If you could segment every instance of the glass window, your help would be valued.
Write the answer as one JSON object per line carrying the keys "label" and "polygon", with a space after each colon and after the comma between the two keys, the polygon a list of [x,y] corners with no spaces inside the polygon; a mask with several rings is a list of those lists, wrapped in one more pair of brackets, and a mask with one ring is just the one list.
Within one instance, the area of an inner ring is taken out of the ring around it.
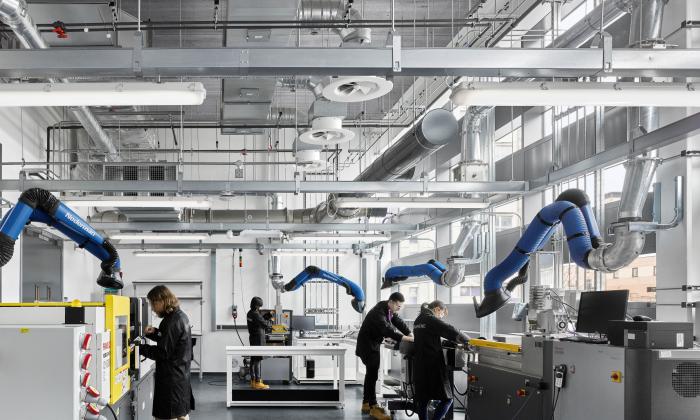
{"label": "glass window", "polygon": [[465,276],[465,281],[451,289],[451,303],[470,303],[473,301],[472,297],[476,296],[477,298],[481,296],[480,277],[479,275],[472,275],[470,276]]}
{"label": "glass window", "polygon": [[406,304],[420,304],[430,302],[435,300],[435,284],[429,280],[415,283],[403,284],[399,285],[399,290],[404,296],[406,300]]}
{"label": "glass window", "polygon": [[436,232],[434,228],[415,235],[413,237],[399,241],[399,258],[401,258],[415,254],[430,251],[434,251],[435,248]]}
{"label": "glass window", "polygon": [[496,214],[494,218],[496,232],[520,227],[522,211],[522,199],[518,199],[500,206],[494,206],[494,212],[502,214]]}

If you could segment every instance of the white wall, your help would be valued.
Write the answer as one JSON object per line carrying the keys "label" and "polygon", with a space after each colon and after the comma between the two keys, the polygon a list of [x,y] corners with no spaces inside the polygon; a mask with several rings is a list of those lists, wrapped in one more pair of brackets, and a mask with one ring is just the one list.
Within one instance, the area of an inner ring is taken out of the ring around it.
{"label": "white wall", "polygon": [[[17,162],[23,159],[27,162],[40,161],[45,161],[45,145],[46,127],[59,121],[60,116],[54,108],[0,108],[0,144],[2,144],[2,162]],[[20,300],[21,292],[20,276],[21,258],[21,235],[16,243],[14,256],[2,269],[2,283],[0,299],[5,302],[15,302]],[[21,166],[2,166],[2,175],[3,179],[17,179]],[[3,192],[3,197],[15,203],[21,192]],[[2,215],[6,214],[9,209],[3,209]]]}

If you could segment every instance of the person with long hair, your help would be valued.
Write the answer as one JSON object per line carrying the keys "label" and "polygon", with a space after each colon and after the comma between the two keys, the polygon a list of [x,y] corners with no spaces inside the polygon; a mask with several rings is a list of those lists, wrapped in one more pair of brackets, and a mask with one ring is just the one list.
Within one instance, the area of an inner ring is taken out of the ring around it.
{"label": "person with long hair", "polygon": [[[247,326],[249,334],[249,342],[251,346],[265,346],[265,333],[267,328],[270,324],[270,320],[264,318],[259,309],[263,306],[263,300],[257,296],[252,298],[250,305],[250,309],[247,314]],[[253,356],[250,358],[251,362],[250,372],[251,378],[251,388],[258,390],[265,390],[270,388],[264,383],[261,374],[261,367],[262,357],[258,356]]]}
{"label": "person with long hair", "polygon": [[156,346],[139,343],[140,354],[155,361],[155,378],[152,415],[157,420],[188,420],[190,411],[194,409],[195,404],[190,382],[190,367],[193,356],[192,347],[191,330],[188,317],[180,308],[178,298],[165,285],[157,285],[147,293],[147,297],[152,309],[162,320],[158,328],[148,326],[145,331],[146,337],[156,342]]}
{"label": "person with long hair", "polygon": [[436,300],[430,303],[423,304],[414,324],[414,359],[413,378],[415,389],[414,400],[417,406],[416,410],[420,420],[428,420],[428,405],[435,400],[439,401],[434,411],[432,420],[443,420],[454,402],[449,396],[452,392],[442,347],[441,340],[444,339],[464,344],[470,339],[444,320],[448,313],[447,307],[442,301]]}

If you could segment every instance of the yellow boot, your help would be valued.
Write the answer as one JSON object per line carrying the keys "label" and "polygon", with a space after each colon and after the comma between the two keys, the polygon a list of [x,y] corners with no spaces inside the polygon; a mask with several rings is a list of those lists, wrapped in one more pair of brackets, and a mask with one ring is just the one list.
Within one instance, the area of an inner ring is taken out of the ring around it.
{"label": "yellow boot", "polygon": [[370,410],[370,408],[369,403],[365,402],[362,403],[361,412],[363,414],[369,414]]}
{"label": "yellow boot", "polygon": [[256,389],[256,383],[257,383],[255,379],[251,379],[250,383],[250,387],[253,389]]}
{"label": "yellow boot", "polygon": [[391,418],[384,409],[384,408],[378,405],[374,405],[370,407],[370,411],[369,412],[370,416],[377,420],[390,420]]}
{"label": "yellow boot", "polygon": [[255,389],[266,390],[270,388],[269,385],[264,384],[263,380],[261,379],[257,381],[257,388]]}

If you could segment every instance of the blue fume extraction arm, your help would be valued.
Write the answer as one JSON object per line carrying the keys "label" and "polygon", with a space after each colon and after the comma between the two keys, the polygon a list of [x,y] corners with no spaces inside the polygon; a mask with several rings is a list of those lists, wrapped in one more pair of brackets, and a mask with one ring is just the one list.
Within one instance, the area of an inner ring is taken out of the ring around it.
{"label": "blue fume extraction arm", "polygon": [[102,261],[101,266],[102,270],[97,280],[97,284],[105,288],[122,289],[124,285],[121,278],[120,261],[116,249],[108,240],[103,238],[85,221],[48,191],[40,188],[34,188],[23,191],[17,203],[5,216],[0,223],[0,267],[4,266],[13,256],[14,246],[25,225],[34,222],[40,222],[53,227],[78,244],[80,248],[84,248]]}
{"label": "blue fume extraction arm", "polygon": [[348,295],[354,296],[351,303],[354,309],[361,314],[364,310],[365,304],[365,296],[363,290],[355,283],[339,275],[319,268],[315,266],[308,266],[288,283],[284,285],[283,290],[287,292],[296,290],[302,287],[307,281],[314,279],[322,279],[339,285],[344,287]]}
{"label": "blue fume extraction arm", "polygon": [[[480,318],[490,314],[502,307],[509,300],[511,291],[517,286],[527,281],[527,270],[530,254],[541,250],[551,238],[559,224],[563,225],[571,259],[580,267],[608,273],[614,272],[630,264],[643,251],[645,240],[645,232],[668,229],[676,226],[683,217],[683,187],[682,178],[676,179],[676,214],[671,224],[641,222],[643,209],[656,168],[659,163],[658,159],[640,157],[625,162],[626,172],[618,214],[618,221],[610,225],[614,238],[614,243],[604,243],[590,205],[590,201],[585,192],[577,189],[567,190],[560,194],[553,203],[544,207],[534,218],[513,250],[506,258],[487,273],[484,280],[484,297],[480,304],[475,301],[476,315]],[[504,288],[503,283],[517,273],[517,275]]]}
{"label": "blue fume extraction arm", "polygon": [[[382,288],[388,288],[399,282],[412,277],[416,277],[427,276],[435,283],[442,286],[453,287],[463,282],[466,269],[466,265],[479,262],[481,258],[481,254],[476,244],[475,239],[481,228],[481,221],[470,219],[465,221],[462,229],[451,251],[451,255],[447,261],[447,266],[433,259],[429,260],[428,263],[411,266],[396,266],[389,268],[385,274]],[[474,253],[473,258],[464,258],[464,253],[468,245],[474,241]]]}

